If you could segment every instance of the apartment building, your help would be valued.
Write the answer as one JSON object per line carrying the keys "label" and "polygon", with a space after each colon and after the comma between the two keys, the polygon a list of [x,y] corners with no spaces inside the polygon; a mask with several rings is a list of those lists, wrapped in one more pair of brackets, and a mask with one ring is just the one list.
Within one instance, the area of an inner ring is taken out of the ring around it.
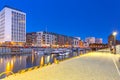
{"label": "apartment building", "polygon": [[95,37],[88,37],[85,39],[85,43],[86,42],[89,44],[91,44],[95,43]]}
{"label": "apartment building", "polygon": [[37,32],[27,33],[26,38],[26,42],[27,40],[26,44],[29,45],[33,46],[46,47],[79,47],[79,39],[78,38],[70,37],[68,36],[55,33],[51,32],[41,31],[39,32]]}
{"label": "apartment building", "polygon": [[12,44],[16,44],[16,43],[20,45],[19,43],[25,43],[26,41],[26,13],[22,12],[24,11],[19,10],[6,6],[0,11],[0,42],[2,43],[6,43],[8,42]]}

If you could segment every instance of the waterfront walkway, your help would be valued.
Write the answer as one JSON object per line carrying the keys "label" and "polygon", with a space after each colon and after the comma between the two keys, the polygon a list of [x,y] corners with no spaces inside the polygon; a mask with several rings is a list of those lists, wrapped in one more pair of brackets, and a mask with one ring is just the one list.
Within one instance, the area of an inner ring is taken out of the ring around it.
{"label": "waterfront walkway", "polygon": [[3,79],[4,80],[120,80],[119,67],[119,62],[116,63],[116,62],[120,56],[119,55],[115,55],[105,52],[93,52],[91,53],[90,53],[83,55],[67,60],[64,61],[59,63],[60,64],[54,64],[41,68],[36,69],[31,71],[25,72],[20,74],[12,75]]}

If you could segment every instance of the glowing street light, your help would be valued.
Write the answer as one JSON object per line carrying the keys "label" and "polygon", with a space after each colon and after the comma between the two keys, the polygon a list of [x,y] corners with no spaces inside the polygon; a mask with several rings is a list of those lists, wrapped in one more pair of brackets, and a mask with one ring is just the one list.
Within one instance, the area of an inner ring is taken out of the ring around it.
{"label": "glowing street light", "polygon": [[117,32],[113,32],[114,40],[114,54],[116,54],[116,38]]}
{"label": "glowing street light", "polygon": [[113,32],[113,36],[116,36],[117,34],[117,32]]}

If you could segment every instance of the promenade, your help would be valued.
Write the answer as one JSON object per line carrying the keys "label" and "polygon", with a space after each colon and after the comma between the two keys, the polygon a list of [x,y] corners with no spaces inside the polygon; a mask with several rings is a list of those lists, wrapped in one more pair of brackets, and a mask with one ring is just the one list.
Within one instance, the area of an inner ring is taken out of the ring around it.
{"label": "promenade", "polygon": [[119,66],[119,62],[117,62],[120,56],[120,55],[115,55],[105,52],[93,52],[83,55],[67,60],[63,61],[58,64],[54,64],[41,68],[40,68],[26,72],[20,74],[12,75],[1,80],[118,80],[120,79],[119,68],[120,68]]}

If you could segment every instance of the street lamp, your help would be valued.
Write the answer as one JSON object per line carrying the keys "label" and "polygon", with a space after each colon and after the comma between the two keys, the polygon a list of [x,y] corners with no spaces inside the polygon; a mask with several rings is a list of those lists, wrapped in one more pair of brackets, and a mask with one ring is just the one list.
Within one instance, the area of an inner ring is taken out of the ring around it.
{"label": "street lamp", "polygon": [[114,40],[114,54],[116,54],[116,38],[117,32],[113,32]]}
{"label": "street lamp", "polygon": [[117,32],[113,32],[113,36],[116,36],[117,34]]}

